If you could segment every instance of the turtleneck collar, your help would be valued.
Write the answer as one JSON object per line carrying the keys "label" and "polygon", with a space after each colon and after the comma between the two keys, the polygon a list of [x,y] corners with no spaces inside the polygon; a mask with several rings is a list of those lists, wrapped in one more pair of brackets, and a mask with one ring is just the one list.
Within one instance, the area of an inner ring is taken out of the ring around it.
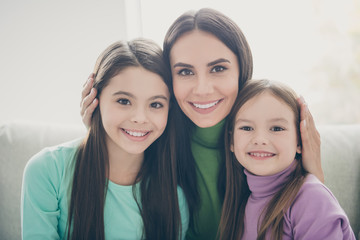
{"label": "turtleneck collar", "polygon": [[222,136],[221,135],[226,119],[224,119],[217,124],[211,127],[206,128],[202,128],[197,126],[195,126],[193,137],[192,136],[193,140],[194,141],[209,148],[218,148],[219,146],[219,141]]}
{"label": "turtleneck collar", "polygon": [[262,198],[267,197],[274,194],[280,190],[284,185],[290,176],[291,174],[295,169],[297,160],[294,160],[286,169],[276,174],[269,176],[258,176],[251,173],[245,169],[244,170],[245,175],[247,176],[247,180],[252,197],[257,198]]}

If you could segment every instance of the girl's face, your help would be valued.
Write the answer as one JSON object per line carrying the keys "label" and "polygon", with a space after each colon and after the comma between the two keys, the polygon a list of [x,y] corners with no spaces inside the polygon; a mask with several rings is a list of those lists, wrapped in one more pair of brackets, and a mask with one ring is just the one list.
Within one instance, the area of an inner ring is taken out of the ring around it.
{"label": "girl's face", "polygon": [[110,155],[114,151],[120,154],[123,153],[138,155],[143,153],[163,132],[166,127],[169,107],[169,101],[170,95],[167,87],[160,76],[141,67],[128,67],[109,80],[109,83],[102,91],[99,98],[100,110],[103,125],[107,135],[106,140]]}
{"label": "girl's face", "polygon": [[233,143],[231,146],[231,150],[235,155],[240,164],[250,172],[256,175],[265,176],[275,174],[287,168],[295,158],[296,152],[301,153],[301,148],[298,144],[294,113],[288,105],[269,92],[265,91],[259,95],[252,98],[241,107],[236,116],[233,137]]}
{"label": "girl's face", "polygon": [[235,101],[238,91],[239,67],[238,61],[236,56],[226,45],[213,35],[203,31],[196,30],[185,34],[178,39],[173,46],[170,53],[170,61],[173,80],[174,93],[178,103],[184,113],[199,127],[210,127],[215,125],[225,118],[229,113]]}

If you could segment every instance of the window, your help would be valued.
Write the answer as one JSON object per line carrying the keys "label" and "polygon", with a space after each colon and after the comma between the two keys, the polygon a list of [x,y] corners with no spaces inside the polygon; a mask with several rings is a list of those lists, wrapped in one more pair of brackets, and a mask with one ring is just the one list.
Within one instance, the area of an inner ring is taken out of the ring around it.
{"label": "window", "polygon": [[190,1],[142,0],[141,5],[141,12],[143,36],[154,40],[162,46],[163,39],[168,28],[174,20],[184,12],[192,9],[196,10],[205,7],[217,9],[233,19],[243,31],[251,47],[254,60],[254,78],[266,78],[285,82],[305,98],[317,124],[345,124],[360,123],[360,2],[355,0],[334,1],[330,0],[313,0],[295,1],[278,0],[274,1],[258,0],[231,1],[227,0],[216,1]]}

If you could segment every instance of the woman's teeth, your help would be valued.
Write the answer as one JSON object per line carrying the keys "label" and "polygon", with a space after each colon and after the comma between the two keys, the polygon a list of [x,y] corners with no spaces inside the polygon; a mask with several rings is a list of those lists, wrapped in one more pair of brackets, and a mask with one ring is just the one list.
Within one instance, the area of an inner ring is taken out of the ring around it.
{"label": "woman's teeth", "polygon": [[217,101],[212,103],[206,104],[201,104],[193,103],[194,106],[198,108],[203,109],[209,108],[214,106],[218,103],[219,103],[220,100]]}

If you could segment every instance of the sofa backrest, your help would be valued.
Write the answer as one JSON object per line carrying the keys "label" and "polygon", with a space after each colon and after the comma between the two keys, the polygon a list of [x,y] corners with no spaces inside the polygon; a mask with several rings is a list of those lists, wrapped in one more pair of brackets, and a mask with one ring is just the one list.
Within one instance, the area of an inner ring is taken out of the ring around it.
{"label": "sofa backrest", "polygon": [[318,128],[321,136],[321,151],[322,165],[325,177],[325,184],[333,193],[348,216],[354,232],[358,239],[360,239],[360,211],[359,207],[360,199],[360,124],[356,125],[337,125],[321,126]]}
{"label": "sofa backrest", "polygon": [[85,135],[86,131],[84,126],[53,125],[36,123],[15,122],[0,126],[0,202],[0,239],[13,240],[21,239],[20,201],[22,180],[23,170],[28,160],[35,154],[45,147],[56,145]]}
{"label": "sofa backrest", "polygon": [[[72,126],[16,122],[8,124],[0,125],[0,225],[0,239],[21,239],[20,201],[22,178],[24,167],[28,160],[35,154],[45,147],[56,145],[85,135],[87,130],[82,126]],[[358,207],[360,200],[360,125],[342,125],[318,126],[322,141],[321,145],[322,165],[325,176],[325,183],[335,195],[348,216],[355,234],[359,237],[360,225],[360,211]]]}

